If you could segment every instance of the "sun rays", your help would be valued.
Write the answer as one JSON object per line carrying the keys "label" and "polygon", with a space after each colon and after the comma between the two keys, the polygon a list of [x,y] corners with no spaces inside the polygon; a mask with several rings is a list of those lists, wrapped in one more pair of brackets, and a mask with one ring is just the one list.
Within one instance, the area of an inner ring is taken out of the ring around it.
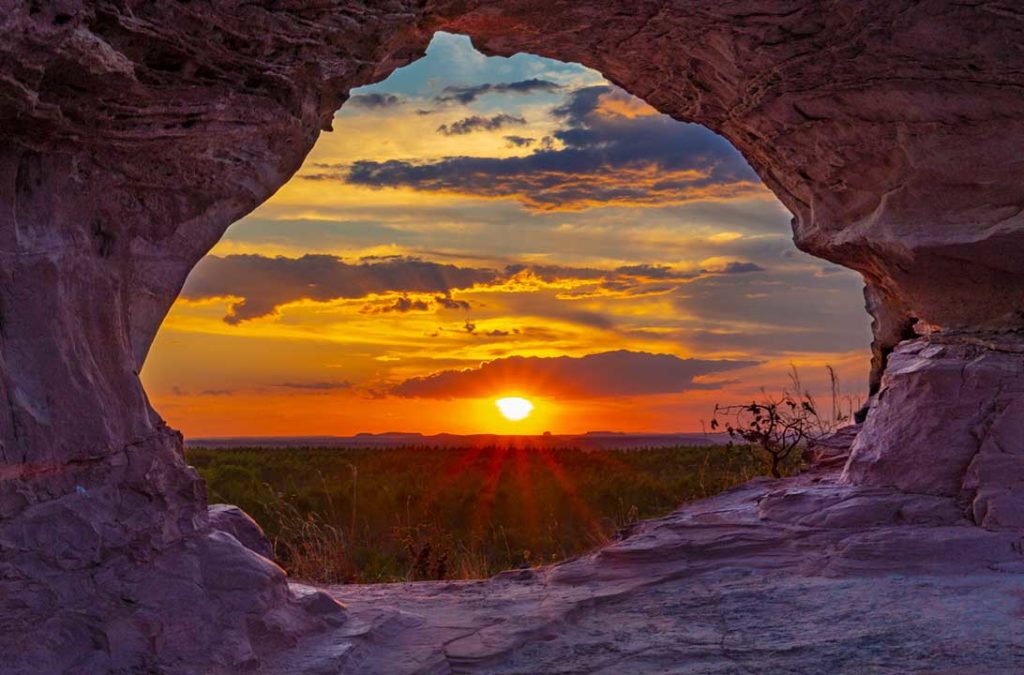
{"label": "sun rays", "polygon": [[496,400],[495,404],[503,417],[510,421],[520,421],[526,419],[533,411],[535,407],[531,401],[522,397],[512,396],[514,397],[504,397]]}

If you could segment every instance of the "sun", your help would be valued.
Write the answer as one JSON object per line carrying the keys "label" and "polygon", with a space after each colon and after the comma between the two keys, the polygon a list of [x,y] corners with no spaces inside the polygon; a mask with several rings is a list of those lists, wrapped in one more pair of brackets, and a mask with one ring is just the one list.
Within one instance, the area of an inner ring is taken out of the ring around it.
{"label": "sun", "polygon": [[495,404],[503,416],[511,421],[519,421],[528,417],[534,409],[533,402],[521,397],[504,397],[495,401]]}

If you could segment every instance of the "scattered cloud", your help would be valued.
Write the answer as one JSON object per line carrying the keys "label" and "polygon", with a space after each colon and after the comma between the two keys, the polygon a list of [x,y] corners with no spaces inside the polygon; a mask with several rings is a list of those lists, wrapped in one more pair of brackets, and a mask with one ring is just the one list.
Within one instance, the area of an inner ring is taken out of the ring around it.
{"label": "scattered cloud", "polygon": [[762,272],[766,269],[759,264],[752,262],[730,261],[718,268],[709,270],[719,274],[744,274],[756,272]]}
{"label": "scattered cloud", "polygon": [[471,307],[468,301],[453,299],[450,295],[442,295],[427,299],[421,298],[411,298],[405,294],[392,301],[369,303],[362,308],[361,312],[365,314],[404,313],[416,311],[421,312],[435,311],[439,309],[458,310],[468,311]]}
{"label": "scattered cloud", "polygon": [[503,137],[508,147],[528,147],[532,145],[536,142],[535,138],[516,135],[507,135]]}
{"label": "scattered cloud", "polygon": [[[793,249],[788,213],[755,179],[740,156],[710,130],[671,121],[577,64],[556,63],[524,54],[507,60],[475,53],[468,38],[438,34],[424,59],[354,93],[299,173],[321,178],[318,184],[297,178],[231,230],[194,274],[165,322],[143,375],[162,412],[192,435],[339,433],[408,428],[426,432],[471,430],[487,420],[471,412],[488,406],[445,397],[476,390],[491,398],[499,387],[558,398],[557,418],[535,417],[532,424],[572,431],[606,427],[638,429],[695,428],[713,400],[748,400],[760,386],[782,387],[791,361],[810,377],[826,362],[841,366],[852,390],[864,384],[870,335],[858,276]],[[603,392],[721,389],[626,399],[585,399],[592,384]],[[717,359],[767,362],[761,367],[727,370]],[[683,366],[667,352],[703,359],[708,369]],[[361,182],[348,182],[354,160],[369,160]],[[600,361],[596,356],[617,348],[640,356]],[[482,122],[503,114],[527,123],[505,120],[489,131]],[[563,357],[570,359],[513,360],[509,357]],[[332,254],[303,260],[312,251]]]}
{"label": "scattered cloud", "polygon": [[464,135],[480,131],[495,131],[510,126],[521,126],[527,124],[524,117],[502,113],[490,117],[472,116],[447,124],[440,125],[437,129],[437,133],[448,136],[459,135]]}
{"label": "scattered cloud", "polygon": [[401,296],[391,303],[379,304],[375,305],[369,304],[365,306],[361,311],[369,314],[392,313],[406,313],[412,311],[429,311],[431,306],[429,302],[421,299],[417,300],[412,299],[407,296]]}
{"label": "scattered cloud", "polygon": [[435,303],[442,308],[452,310],[470,310],[470,303],[467,301],[453,299],[450,295],[438,296],[434,298]]}
{"label": "scattered cloud", "polygon": [[436,101],[441,103],[456,102],[464,105],[474,102],[482,96],[489,94],[530,94],[544,92],[553,92],[559,90],[563,87],[555,82],[541,79],[533,78],[519,81],[503,83],[488,83],[472,86],[449,86],[445,88],[440,96],[435,97]]}
{"label": "scattered cloud", "polygon": [[681,285],[714,276],[766,271],[755,263],[731,261],[717,266],[688,269],[680,269],[658,264],[641,264],[621,266],[613,269],[587,268],[553,265],[508,265],[505,269],[506,284],[513,288],[539,284],[558,290],[558,299],[569,300],[600,297],[613,297],[626,298],[665,294],[677,289]]}
{"label": "scattered cloud", "polygon": [[281,305],[301,300],[326,301],[363,298],[375,294],[398,293],[434,293],[449,297],[452,290],[469,288],[477,284],[494,282],[498,277],[497,271],[429,262],[413,258],[388,257],[350,263],[331,255],[306,255],[299,258],[271,257],[251,255],[207,256],[197,265],[181,293],[183,298],[190,299],[221,297],[242,298],[232,304],[224,321],[232,324],[274,314]]}
{"label": "scattered cloud", "polygon": [[382,93],[368,93],[364,94],[357,94],[350,97],[346,103],[346,106],[370,110],[377,110],[395,107],[401,104],[402,98],[394,94]]}
{"label": "scattered cloud", "polygon": [[757,361],[686,359],[673,355],[621,350],[578,357],[531,357],[513,356],[494,360],[466,370],[445,370],[422,377],[410,378],[392,387],[389,393],[397,397],[442,399],[487,397],[507,392],[521,392],[534,395],[567,398],[583,398],[676,393],[690,390],[713,388],[718,386],[694,381],[698,377],[758,365]]}
{"label": "scattered cloud", "polygon": [[603,205],[660,206],[706,200],[722,200],[766,194],[762,184],[740,154],[724,139],[697,125],[681,124],[636,101],[617,88],[596,85],[575,90],[551,113],[566,125],[541,141],[529,155],[506,157],[453,156],[434,160],[358,160],[351,164],[326,166],[327,172],[305,176],[314,179],[335,178],[352,184],[378,189],[399,187],[491,198],[513,198],[533,210],[579,210]]}
{"label": "scattered cloud", "polygon": [[[652,264],[628,265],[610,269],[549,265],[510,264],[501,269],[470,267],[428,261],[402,256],[366,256],[353,264],[333,255],[318,254],[292,258],[246,254],[206,257],[197,265],[181,294],[187,300],[234,298],[223,321],[234,324],[275,314],[281,305],[304,300],[324,302],[346,299],[369,299],[360,311],[365,314],[405,313],[472,309],[468,301],[452,297],[453,290],[488,290],[515,294],[546,290],[553,291],[561,301],[600,297],[624,298],[666,294],[685,284],[704,277],[764,271],[756,263],[732,261],[708,268],[682,269]],[[574,309],[559,313],[565,320],[602,329],[611,328],[613,324],[604,314]]]}

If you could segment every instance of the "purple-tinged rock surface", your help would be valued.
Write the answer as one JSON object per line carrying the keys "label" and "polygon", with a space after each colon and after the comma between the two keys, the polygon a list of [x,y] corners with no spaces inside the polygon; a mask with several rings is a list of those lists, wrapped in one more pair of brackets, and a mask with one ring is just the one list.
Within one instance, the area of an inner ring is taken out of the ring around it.
{"label": "purple-tinged rock surface", "polygon": [[[692,0],[508,0],[189,2],[0,0],[0,652],[8,672],[226,672],[275,663],[289,644],[364,628],[387,644],[406,639],[437,655],[428,611],[414,612],[415,596],[378,621],[341,620],[330,604],[288,587],[282,570],[210,525],[203,484],[182,459],[181,439],[150,406],[137,377],[151,341],[191,268],[231,224],[271,195],[294,173],[351,88],[377,80],[421,54],[435,29],[467,33],[488,53],[528,52],[587,64],[672,117],[704,124],[731,140],[791,212],[798,247],[863,273],[875,337],[875,383],[881,386],[841,484],[810,495],[771,491],[756,513],[721,500],[718,510],[656,524],[585,559],[547,570],[526,604],[501,603],[499,590],[511,580],[451,586],[456,610],[429,594],[439,618],[474,630],[445,642],[446,660],[420,661],[395,647],[389,673],[408,664],[527,672],[571,667],[568,652],[596,654],[580,668],[620,670],[627,657],[654,670],[683,662],[724,672],[768,658],[763,644],[748,638],[761,627],[799,670],[799,655],[860,648],[870,671],[896,652],[909,669],[1000,672],[1010,651],[1020,654],[1017,584],[1021,433],[1016,378],[1022,355],[1005,347],[1024,322],[1024,186],[1020,179],[1024,129],[1024,18],[1013,2],[926,0]],[[759,592],[742,588],[796,565],[820,575]],[[703,569],[748,571],[740,586],[721,586],[688,574],[695,559]],[[536,616],[574,626],[572,648]],[[389,589],[366,589],[352,594],[383,605]],[[834,585],[829,578],[868,574],[873,581]],[[758,617],[737,634],[733,616]],[[945,526],[950,506],[969,519]],[[339,660],[359,647],[330,644]],[[930,337],[892,349],[916,330]],[[630,646],[630,635],[669,635]],[[516,643],[530,648],[502,662]]]}

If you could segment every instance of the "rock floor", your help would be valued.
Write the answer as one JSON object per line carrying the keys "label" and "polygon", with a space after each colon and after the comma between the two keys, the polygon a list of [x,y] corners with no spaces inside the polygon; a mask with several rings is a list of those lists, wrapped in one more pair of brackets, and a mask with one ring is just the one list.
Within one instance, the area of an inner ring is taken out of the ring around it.
{"label": "rock floor", "polygon": [[[347,622],[333,631],[310,638],[263,665],[266,673],[519,673],[1020,673],[1024,665],[1024,535],[1016,531],[988,531],[972,525],[950,499],[840,485],[833,469],[781,481],[758,480],[712,498],[689,504],[664,518],[638,524],[618,540],[587,555],[548,567],[508,572],[483,581],[334,586],[326,590],[349,607]],[[311,589],[293,583],[300,594]]]}

